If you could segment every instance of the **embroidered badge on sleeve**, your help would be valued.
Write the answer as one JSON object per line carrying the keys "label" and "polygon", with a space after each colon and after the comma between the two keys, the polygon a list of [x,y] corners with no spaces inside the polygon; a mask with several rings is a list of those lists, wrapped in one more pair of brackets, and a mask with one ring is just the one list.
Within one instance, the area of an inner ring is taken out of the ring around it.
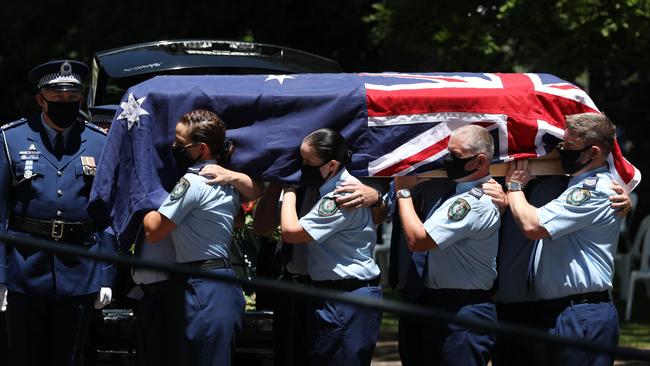
{"label": "embroidered badge on sleeve", "polygon": [[588,189],[580,188],[574,188],[568,195],[566,200],[568,204],[575,206],[579,206],[583,204],[585,202],[591,197],[591,193]]}
{"label": "embroidered badge on sleeve", "polygon": [[324,197],[319,204],[318,209],[318,215],[322,217],[332,216],[338,209],[338,205],[335,200],[334,198],[326,197]]}
{"label": "embroidered badge on sleeve", "polygon": [[448,209],[448,218],[453,221],[459,221],[463,219],[471,209],[470,204],[466,200],[462,198],[457,198]]}
{"label": "embroidered badge on sleeve", "polygon": [[187,190],[190,186],[190,182],[185,178],[183,176],[175,186],[172,191],[170,195],[171,201],[175,201],[183,197]]}

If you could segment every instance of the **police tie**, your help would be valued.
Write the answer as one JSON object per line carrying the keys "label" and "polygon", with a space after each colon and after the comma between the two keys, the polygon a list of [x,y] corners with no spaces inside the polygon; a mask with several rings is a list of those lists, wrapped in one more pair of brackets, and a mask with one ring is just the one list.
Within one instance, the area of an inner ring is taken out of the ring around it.
{"label": "police tie", "polygon": [[63,155],[65,149],[64,140],[62,133],[57,133],[55,140],[54,153],[57,158],[57,159],[61,159]]}

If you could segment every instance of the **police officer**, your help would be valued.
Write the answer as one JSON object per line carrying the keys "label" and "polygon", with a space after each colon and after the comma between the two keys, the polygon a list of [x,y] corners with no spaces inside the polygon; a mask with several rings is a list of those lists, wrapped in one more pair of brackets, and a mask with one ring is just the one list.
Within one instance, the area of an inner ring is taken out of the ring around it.
{"label": "police officer", "polygon": [[[30,72],[29,79],[39,89],[35,98],[42,110],[40,114],[28,119],[19,120],[2,127],[0,147],[0,229],[16,236],[45,238],[85,248],[93,252],[115,252],[114,242],[96,227],[87,214],[88,197],[105,139],[105,133],[94,125],[77,119],[82,101],[82,81],[87,77],[88,69],[85,64],[71,60],[60,60],[39,65]],[[110,302],[111,292],[109,287],[114,277],[114,268],[103,263],[61,254],[53,254],[4,243],[0,248],[0,298],[7,291],[7,322],[11,365],[77,365],[84,344],[93,307],[100,308]]]}
{"label": "police officer", "polygon": [[[302,182],[307,186],[318,188],[321,198],[308,214],[299,219],[296,210],[296,196],[294,187],[285,187],[281,213],[282,238],[284,242],[308,246],[307,270],[315,286],[338,290],[358,296],[381,298],[382,294],[379,278],[379,269],[371,255],[376,236],[370,209],[343,210],[339,208],[333,196],[338,182],[354,179],[343,166],[350,160],[351,154],[347,149],[347,143],[339,133],[330,129],[320,129],[307,136],[300,147],[303,164],[301,168]],[[311,365],[369,365],[378,337],[381,315],[378,311],[330,301],[316,301],[313,306],[314,334],[311,350]]]}
{"label": "police officer", "polygon": [[[261,188],[245,174],[230,171],[221,178],[228,177],[224,184],[207,185],[207,178],[198,174],[206,164],[216,164],[223,156],[225,125],[214,112],[199,109],[185,114],[176,125],[176,140],[172,147],[178,166],[187,166],[187,172],[180,180],[158,210],[147,213],[144,218],[144,230],[147,242],[156,243],[170,235],[175,249],[176,262],[210,272],[234,275],[229,258],[229,248],[234,227],[234,220],[239,208],[240,195],[246,200],[253,200],[261,195]],[[206,280],[199,277],[185,276],[179,280],[181,294],[184,298],[184,306],[181,353],[177,364],[198,365],[230,365],[236,331],[240,328],[245,304],[241,287],[237,284]]]}
{"label": "police officer", "polygon": [[[311,313],[311,303],[307,300],[290,296],[277,299],[273,309],[274,313],[273,331],[274,335],[274,360],[276,365],[309,365],[309,341],[310,333],[309,322],[293,320],[303,318]],[[256,235],[265,236],[271,236],[279,224],[280,220],[280,212],[278,204],[280,203],[283,184],[272,182],[268,186],[256,206],[253,223],[253,230]],[[280,249],[280,253],[282,265],[282,279],[299,285],[308,285],[312,282],[308,275],[307,262],[307,246],[284,243]],[[382,197],[377,190],[356,180],[348,180],[340,183],[335,192],[341,194],[337,199],[340,208],[348,207],[352,208],[377,207]],[[317,189],[302,186],[296,192],[298,215],[302,217],[308,213],[318,201],[320,197]]]}
{"label": "police officer", "polygon": [[[535,308],[538,300],[527,284],[527,274],[534,242],[526,238],[520,229],[511,211],[507,209],[502,218],[499,246],[499,252],[497,265],[499,273],[497,290],[495,294],[495,299],[497,303],[497,313],[499,321],[504,321],[532,327],[538,327],[538,318],[535,314]],[[492,363],[496,366],[515,366],[530,363],[532,358],[539,364],[549,364],[552,353],[547,351],[542,343],[535,343],[530,340],[519,337],[505,336],[497,336]],[[561,175],[539,177],[529,182],[524,189],[527,199],[533,206],[540,207],[548,203],[565,191],[570,177]],[[631,201],[620,185],[614,183],[613,188],[620,195],[610,196],[611,204],[617,215],[624,217],[631,207]]]}
{"label": "police officer", "polygon": [[[412,251],[426,251],[424,303],[432,307],[439,308],[465,318],[486,321],[496,321],[496,310],[491,298],[491,289],[496,276],[496,260],[500,211],[480,186],[490,180],[489,167],[494,150],[492,136],[483,128],[473,124],[456,129],[451,135],[448,144],[449,153],[445,159],[445,166],[448,177],[457,183],[454,194],[437,209],[431,212],[424,223],[419,219],[411,197],[410,189],[422,179],[415,177],[396,177],[394,181],[400,218],[407,244]],[[428,337],[430,348],[428,364],[484,365],[488,363],[495,335],[479,330],[466,328],[456,324],[442,324],[434,327]]]}
{"label": "police officer", "polygon": [[[527,161],[518,161],[511,165],[506,177],[507,193],[510,209],[517,223],[527,238],[535,241],[529,268],[528,284],[539,299],[536,313],[544,327],[552,334],[580,338],[593,342],[615,346],[618,340],[618,316],[608,292],[612,288],[613,258],[618,240],[620,217],[615,215],[609,199],[615,192],[611,189],[613,178],[608,171],[607,157],[614,145],[615,127],[609,119],[602,114],[587,113],[567,116],[563,143],[559,149],[563,168],[571,177],[566,190],[557,198],[539,208],[530,204],[521,190],[531,179]],[[566,348],[553,353],[553,364],[572,365],[611,365],[614,361],[612,355],[590,353],[574,348]]]}

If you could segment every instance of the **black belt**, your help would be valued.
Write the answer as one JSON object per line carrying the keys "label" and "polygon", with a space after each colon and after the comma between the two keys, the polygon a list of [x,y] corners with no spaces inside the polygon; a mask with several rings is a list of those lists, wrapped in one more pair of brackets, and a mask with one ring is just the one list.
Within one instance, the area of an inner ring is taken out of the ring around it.
{"label": "black belt", "polygon": [[22,217],[11,217],[9,221],[9,228],[14,231],[19,231],[49,237],[55,240],[62,240],[79,239],[84,238],[97,232],[97,226],[92,222],[69,222],[58,220],[41,220]]}
{"label": "black belt", "polygon": [[346,292],[353,291],[360,288],[368,286],[378,286],[380,283],[380,275],[372,279],[368,280],[353,279],[355,278],[337,280],[317,281],[312,281],[314,286],[319,287],[338,290]]}
{"label": "black belt", "polygon": [[538,304],[544,308],[548,308],[563,309],[568,307],[572,305],[579,304],[609,302],[611,301],[611,299],[608,291],[602,291],[600,292],[593,292],[577,294],[555,299],[544,300],[540,300]]}
{"label": "black belt", "polygon": [[203,270],[223,269],[226,268],[230,269],[231,267],[229,260],[222,258],[216,258],[212,259],[181,263],[183,264]]}
{"label": "black belt", "polygon": [[470,289],[430,289],[426,288],[424,294],[432,300],[451,300],[475,302],[492,302],[492,291],[488,290]]}

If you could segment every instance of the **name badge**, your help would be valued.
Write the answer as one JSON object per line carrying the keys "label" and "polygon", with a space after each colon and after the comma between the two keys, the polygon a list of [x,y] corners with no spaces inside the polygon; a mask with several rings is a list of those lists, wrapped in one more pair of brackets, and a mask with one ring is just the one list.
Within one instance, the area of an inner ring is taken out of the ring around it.
{"label": "name badge", "polygon": [[96,165],[95,160],[93,156],[81,156],[81,160],[83,168],[83,171],[84,175],[91,176],[95,176],[96,172]]}

